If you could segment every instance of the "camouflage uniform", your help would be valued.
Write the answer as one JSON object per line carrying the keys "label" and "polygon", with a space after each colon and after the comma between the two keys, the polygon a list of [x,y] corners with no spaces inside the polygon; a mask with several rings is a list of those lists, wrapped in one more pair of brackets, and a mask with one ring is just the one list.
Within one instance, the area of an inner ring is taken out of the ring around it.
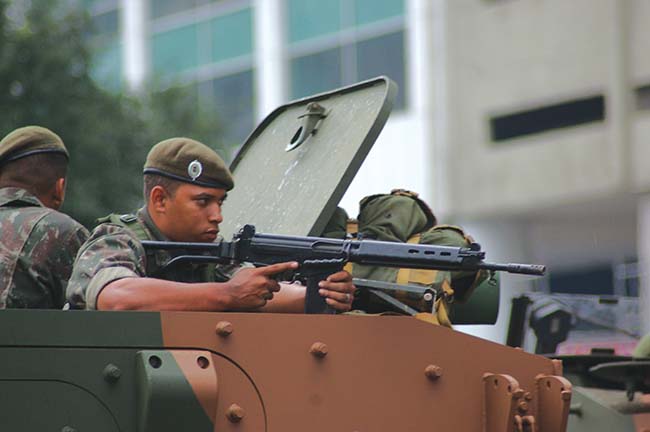
{"label": "camouflage uniform", "polygon": [[88,237],[88,231],[82,226],[67,215],[46,207],[33,195],[24,189],[9,187],[0,189],[0,232],[2,232],[2,242],[0,246],[0,308],[61,308],[64,303],[66,287],[77,251]]}
{"label": "camouflage uniform", "polygon": [[183,264],[163,272],[162,268],[173,256],[170,252],[161,250],[154,253],[146,253],[140,241],[145,240],[170,241],[158,229],[144,207],[138,211],[136,215],[111,215],[100,220],[101,224],[95,228],[87,242],[82,247],[77,258],[67,291],[67,296],[71,307],[77,309],[97,309],[96,300],[103,287],[116,280],[131,277],[150,277],[180,282],[194,283],[201,282],[223,282],[228,280],[237,268],[225,266]]}

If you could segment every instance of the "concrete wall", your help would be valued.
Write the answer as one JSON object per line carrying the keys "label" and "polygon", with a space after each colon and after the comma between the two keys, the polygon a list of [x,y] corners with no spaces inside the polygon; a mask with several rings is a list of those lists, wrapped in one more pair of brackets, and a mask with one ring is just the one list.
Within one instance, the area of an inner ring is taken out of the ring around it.
{"label": "concrete wall", "polygon": [[[650,85],[650,37],[650,28],[647,24],[650,14],[650,2],[643,0],[634,0],[629,4],[628,17],[630,25],[629,37],[630,43],[630,88]],[[648,145],[648,137],[650,137],[650,110],[634,112],[631,118],[632,166],[634,177],[634,186],[636,191],[647,192],[650,188],[650,170],[648,166],[650,159],[650,145]]]}
{"label": "concrete wall", "polygon": [[[505,262],[524,261],[535,263],[542,263],[547,266],[548,274],[598,265],[609,265],[625,262],[637,254],[637,233],[635,207],[633,202],[612,200],[607,203],[581,206],[569,209],[557,210],[551,214],[539,214],[534,217],[504,217],[497,220],[479,222],[470,220],[459,220],[466,229],[482,246],[487,253],[488,260]],[[494,326],[458,326],[459,330],[498,342],[505,343],[509,321],[512,299],[534,288],[533,282],[536,278],[518,275],[502,274],[499,318]],[[602,211],[602,205],[609,207],[607,211]]]}
{"label": "concrete wall", "polygon": [[[616,0],[479,1],[478,0],[449,1],[448,38],[449,56],[450,164],[455,172],[464,174],[450,182],[450,209],[453,214],[490,215],[526,211],[553,205],[606,196],[620,190],[623,180],[622,150],[618,143],[621,119],[616,114],[621,82],[620,71],[612,66],[612,58],[617,58],[619,46],[618,21],[611,18],[619,12]],[[603,93],[606,98],[606,118],[604,122],[547,132],[498,143],[490,142],[489,117],[542,106]]]}
{"label": "concrete wall", "polygon": [[[528,247],[532,244],[529,240],[530,236],[528,225],[525,221],[513,219],[504,219],[498,222],[484,222],[460,221],[465,229],[481,244],[483,250],[488,252],[487,258],[491,261],[499,262],[518,261],[527,261],[530,254]],[[505,344],[507,334],[512,298],[518,296],[531,289],[532,278],[504,273],[501,277],[499,313],[496,325],[475,325],[455,326],[456,329],[473,335]],[[517,256],[517,260],[512,259]]]}
{"label": "concrete wall", "polygon": [[[448,175],[444,186],[448,199],[444,215],[464,224],[483,246],[491,260],[524,260],[546,264],[550,272],[580,269],[595,265],[620,263],[635,257],[642,246],[638,238],[637,193],[650,190],[650,112],[635,109],[633,88],[650,84],[650,30],[646,24],[650,14],[650,2],[642,0],[623,1],[609,0],[519,0],[501,1],[479,0],[450,0],[446,2],[447,92],[445,103],[449,113],[443,126],[447,129]],[[600,94],[605,96],[605,121],[546,132],[495,143],[490,138],[489,118]],[[530,280],[517,276],[503,277],[500,318],[495,326],[465,327],[464,331],[498,341],[505,341],[511,298],[532,287]]]}
{"label": "concrete wall", "polygon": [[599,212],[590,216],[566,217],[552,217],[540,220],[530,225],[530,233],[529,237],[531,253],[530,259],[539,262],[545,263],[551,272],[556,271],[562,271],[588,267],[597,264],[620,263],[626,262],[636,255],[637,238],[636,215],[633,208],[628,212],[624,213],[610,212]]}

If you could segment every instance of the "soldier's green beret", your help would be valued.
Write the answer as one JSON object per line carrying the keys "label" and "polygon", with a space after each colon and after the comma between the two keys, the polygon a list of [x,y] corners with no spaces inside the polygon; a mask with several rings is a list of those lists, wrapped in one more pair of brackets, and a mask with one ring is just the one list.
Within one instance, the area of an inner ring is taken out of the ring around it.
{"label": "soldier's green beret", "polygon": [[6,136],[0,141],[0,165],[9,162],[28,156],[45,153],[59,153],[69,158],[68,152],[62,140],[58,135],[46,128],[37,126],[28,126],[14,130]]}
{"label": "soldier's green beret", "polygon": [[202,186],[229,190],[234,187],[233,177],[222,158],[213,150],[207,146],[197,141],[187,138],[179,137],[165,140],[156,144],[150,151],[145,162],[143,174],[156,174],[181,181]]}

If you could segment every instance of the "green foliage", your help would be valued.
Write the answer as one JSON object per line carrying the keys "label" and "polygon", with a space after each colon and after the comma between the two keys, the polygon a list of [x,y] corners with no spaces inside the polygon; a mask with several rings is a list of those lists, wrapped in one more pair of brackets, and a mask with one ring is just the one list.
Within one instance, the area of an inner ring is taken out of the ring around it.
{"label": "green foliage", "polygon": [[40,125],[50,128],[62,137],[71,154],[66,201],[63,210],[89,227],[96,218],[111,212],[125,212],[134,210],[141,202],[142,165],[150,147],[158,141],[175,136],[188,136],[212,145],[220,154],[227,154],[216,145],[220,136],[213,112],[200,111],[193,88],[174,87],[158,92],[148,91],[138,97],[108,92],[97,85],[90,76],[92,55],[87,40],[91,30],[90,21],[86,15],[62,6],[57,0],[33,0],[23,20],[9,20],[6,15],[9,1],[0,0],[0,120],[0,137],[24,125]]}

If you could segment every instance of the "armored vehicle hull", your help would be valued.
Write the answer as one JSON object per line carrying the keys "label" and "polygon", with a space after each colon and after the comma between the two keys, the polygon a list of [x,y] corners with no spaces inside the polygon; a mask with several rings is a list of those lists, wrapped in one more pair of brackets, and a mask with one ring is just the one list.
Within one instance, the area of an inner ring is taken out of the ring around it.
{"label": "armored vehicle hull", "polygon": [[567,430],[571,432],[611,431],[634,432],[650,431],[650,395],[643,393],[648,393],[648,382],[646,378],[650,365],[648,360],[610,354],[592,354],[590,355],[558,356],[563,361],[565,376],[573,383],[573,394]]}
{"label": "armored vehicle hull", "polygon": [[540,432],[565,431],[572,385],[561,376],[560,363],[433,325],[411,317],[369,316],[278,315],[250,313],[168,313],[4,310],[0,315],[0,416],[4,430],[107,431],[385,431],[408,430],[503,431],[534,430]]}
{"label": "armored vehicle hull", "polygon": [[650,430],[650,397],[646,395],[636,394],[632,401],[628,401],[626,391],[575,386],[572,398],[572,407],[567,430],[571,432],[596,432],[600,431],[641,432]]}

